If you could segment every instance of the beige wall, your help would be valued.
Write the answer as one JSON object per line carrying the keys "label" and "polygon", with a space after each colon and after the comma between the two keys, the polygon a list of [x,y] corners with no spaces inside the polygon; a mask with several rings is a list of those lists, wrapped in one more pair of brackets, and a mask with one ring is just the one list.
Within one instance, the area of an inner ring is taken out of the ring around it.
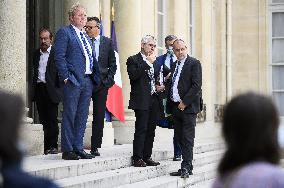
{"label": "beige wall", "polygon": [[232,37],[233,41],[232,46],[233,55],[232,53],[233,75],[233,95],[243,91],[250,90],[266,92],[267,88],[266,76],[267,68],[267,50],[265,42],[266,30],[265,17],[266,19],[266,1],[253,0],[249,1],[243,0],[233,1],[232,10]]}
{"label": "beige wall", "polygon": [[26,99],[26,1],[0,1],[0,64],[0,89],[4,89],[10,92],[16,93],[22,95],[23,99]]}

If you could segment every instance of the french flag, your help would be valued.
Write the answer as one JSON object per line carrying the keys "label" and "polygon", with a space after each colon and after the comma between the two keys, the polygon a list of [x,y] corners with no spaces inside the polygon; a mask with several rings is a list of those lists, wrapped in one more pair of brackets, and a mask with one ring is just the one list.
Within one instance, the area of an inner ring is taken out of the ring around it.
{"label": "french flag", "polygon": [[115,28],[114,21],[112,21],[111,26],[111,38],[112,40],[115,53],[117,69],[115,74],[114,77],[115,84],[108,90],[108,94],[106,104],[107,110],[119,120],[119,121],[124,122],[125,122],[124,106],[123,99],[122,86],[122,82],[120,68],[119,57],[117,45]]}

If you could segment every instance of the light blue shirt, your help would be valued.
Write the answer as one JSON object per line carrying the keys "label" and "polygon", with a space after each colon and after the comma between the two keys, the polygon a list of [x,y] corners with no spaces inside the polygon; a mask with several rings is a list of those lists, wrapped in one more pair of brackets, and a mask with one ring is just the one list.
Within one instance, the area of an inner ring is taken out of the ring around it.
{"label": "light blue shirt", "polygon": [[100,35],[98,35],[98,36],[93,39],[95,39],[94,42],[95,47],[96,59],[98,61],[99,54],[100,42]]}
{"label": "light blue shirt", "polygon": [[[177,75],[174,81],[173,86],[173,101],[176,102],[181,102],[181,99],[178,92],[178,84],[181,72],[184,65],[184,63],[186,59],[185,57],[184,59],[180,61],[180,63],[179,67],[177,63],[176,66],[175,70],[173,74],[174,75],[176,71],[178,71]],[[174,77],[173,75],[172,80]]]}
{"label": "light blue shirt", "polygon": [[[170,68],[170,55],[171,54],[167,53],[165,61],[165,65],[169,68]],[[177,59],[175,55],[173,53],[173,61],[174,63]]]}

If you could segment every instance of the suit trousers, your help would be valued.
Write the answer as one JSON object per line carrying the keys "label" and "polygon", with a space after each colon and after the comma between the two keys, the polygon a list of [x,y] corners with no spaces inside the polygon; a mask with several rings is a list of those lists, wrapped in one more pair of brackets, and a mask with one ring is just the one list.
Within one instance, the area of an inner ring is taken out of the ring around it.
{"label": "suit trousers", "polygon": [[93,83],[90,77],[86,75],[79,87],[75,85],[69,80],[67,82],[64,86],[63,91],[63,115],[61,133],[61,148],[62,152],[78,151],[83,150],[83,139],[85,131],[89,109],[90,101],[92,93],[93,87]]}
{"label": "suit trousers", "polygon": [[94,150],[101,147],[103,135],[104,121],[106,107],[106,103],[108,91],[108,88],[104,86],[101,84],[99,88],[95,89],[94,90],[92,95],[93,105],[93,116],[92,129],[91,146],[91,150]]}
{"label": "suit trousers", "polygon": [[193,113],[185,113],[185,112],[178,109],[178,103],[173,104],[173,114],[174,128],[174,132],[175,136],[179,142],[181,147],[182,155],[183,160],[181,164],[181,168],[185,168],[189,171],[193,171],[192,159],[193,161],[193,152],[195,133],[196,119],[197,115]]}
{"label": "suit trousers", "polygon": [[143,159],[147,159],[151,157],[152,153],[153,144],[155,135],[155,131],[158,117],[157,112],[159,107],[158,104],[158,99],[157,95],[153,94],[151,98],[150,106],[148,110],[134,110],[136,119],[135,124],[135,130],[133,144],[133,158],[134,160]]}
{"label": "suit trousers", "polygon": [[51,148],[58,148],[58,136],[59,132],[57,116],[58,114],[58,103],[53,103],[51,99],[48,94],[47,88],[45,83],[37,83],[35,90],[35,100],[39,116],[39,120],[42,125],[43,125],[44,135],[44,150],[47,150]]}

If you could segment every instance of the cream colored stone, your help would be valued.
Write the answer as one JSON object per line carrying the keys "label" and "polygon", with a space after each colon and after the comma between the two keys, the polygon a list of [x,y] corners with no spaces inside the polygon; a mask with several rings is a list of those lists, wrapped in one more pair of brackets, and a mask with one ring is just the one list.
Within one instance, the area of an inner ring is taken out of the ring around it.
{"label": "cream colored stone", "polygon": [[[114,129],[112,125],[112,122],[105,122],[103,132],[102,147],[109,147],[114,145]],[[91,122],[87,124],[87,127],[85,131],[84,140],[84,147],[87,148],[91,148],[91,142],[92,130],[92,126]]]}
{"label": "cream colored stone", "polygon": [[44,141],[43,137],[44,133],[43,132],[43,128],[41,124],[25,124],[21,126],[20,137],[21,142],[23,145],[27,155],[39,155],[43,154],[44,150]]}
{"label": "cream colored stone", "polygon": [[101,18],[103,26],[104,31],[104,35],[108,37],[110,37],[111,33],[111,19],[113,19],[112,16],[112,11],[111,6],[112,8],[111,0],[100,0]]}
{"label": "cream colored stone", "polygon": [[141,0],[121,0],[117,1],[114,1],[115,13],[116,28],[118,47],[120,58],[120,65],[122,80],[124,103],[125,108],[127,108],[129,100],[130,89],[130,85],[129,78],[127,72],[126,61],[128,57],[137,53],[140,51],[140,44],[142,32],[141,23]]}
{"label": "cream colored stone", "polygon": [[155,36],[157,39],[157,24],[154,23],[157,23],[157,10],[156,1],[150,0],[144,0],[142,1],[141,2],[141,17],[144,19],[141,19],[141,32],[142,36],[149,34]]}
{"label": "cream colored stone", "polygon": [[26,1],[13,1],[5,0],[0,2],[0,88],[5,90],[22,95],[23,99],[26,99]]}
{"label": "cream colored stone", "polygon": [[202,78],[203,84],[202,82],[203,94],[203,99],[207,106],[206,109],[206,116],[207,120],[212,121],[214,117],[214,103],[213,99],[214,95],[213,91],[214,87],[214,80],[215,80],[213,72],[214,70],[214,61],[212,61],[213,54],[212,51],[212,33],[211,35],[212,29],[212,0],[202,0],[202,20],[200,20],[202,23],[202,56],[201,60],[202,64],[202,72],[203,80]]}

